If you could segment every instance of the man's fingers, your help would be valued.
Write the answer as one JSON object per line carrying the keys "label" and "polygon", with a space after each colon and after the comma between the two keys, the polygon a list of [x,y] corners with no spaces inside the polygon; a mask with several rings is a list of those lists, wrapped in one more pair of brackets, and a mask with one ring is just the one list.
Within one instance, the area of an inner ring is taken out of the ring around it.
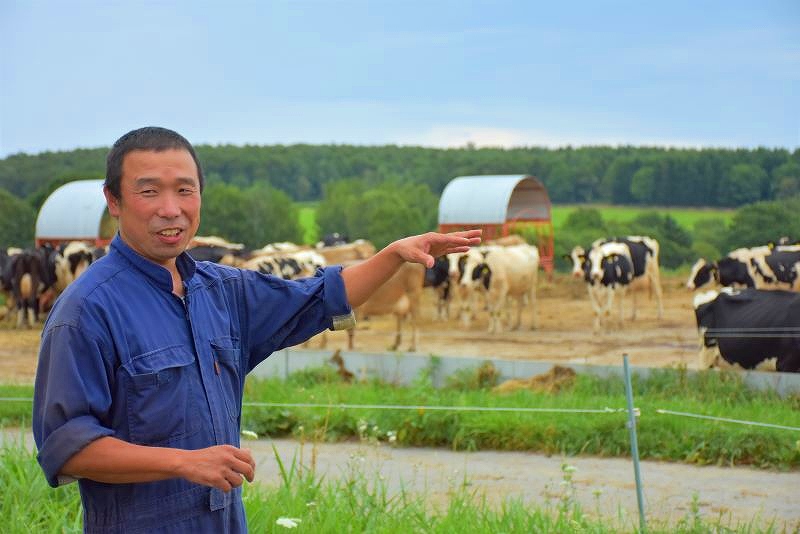
{"label": "man's fingers", "polygon": [[243,484],[244,478],[242,474],[233,470],[226,470],[224,474],[225,479],[228,483],[230,485],[230,489],[224,491],[229,491],[233,488],[241,486]]}
{"label": "man's fingers", "polygon": [[254,471],[255,467],[254,463],[237,459],[232,463],[231,469],[245,478],[250,482],[252,482],[254,478]]}

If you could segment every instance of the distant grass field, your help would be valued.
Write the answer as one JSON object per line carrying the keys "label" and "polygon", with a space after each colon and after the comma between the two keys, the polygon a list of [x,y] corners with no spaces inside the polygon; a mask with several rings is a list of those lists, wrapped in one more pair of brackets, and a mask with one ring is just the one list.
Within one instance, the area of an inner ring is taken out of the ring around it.
{"label": "distant grass field", "polygon": [[644,213],[657,213],[661,215],[670,215],[683,228],[688,231],[692,231],[697,221],[712,219],[722,219],[727,224],[732,220],[735,210],[726,209],[698,208],[641,207],[600,205],[553,205],[552,210],[552,219],[554,227],[558,229],[563,225],[570,213],[580,208],[591,208],[599,210],[605,221],[622,222],[629,222]]}
{"label": "distant grass field", "polygon": [[[580,208],[593,208],[600,211],[605,221],[612,222],[629,222],[641,214],[654,212],[663,215],[669,215],[675,219],[679,226],[690,232],[694,229],[696,223],[701,220],[721,219],[727,224],[732,220],[735,210],[728,210],[705,208],[636,207],[627,206],[593,205],[553,205],[552,210],[552,219],[555,229],[562,227],[570,213]],[[319,229],[316,224],[315,212],[319,202],[303,202],[297,204],[300,212],[299,217],[301,226],[303,230],[304,243],[311,244],[316,243],[319,239]]]}
{"label": "distant grass field", "polygon": [[299,211],[299,220],[301,227],[303,230],[303,244],[315,244],[319,239],[319,229],[316,224],[315,214],[318,202],[299,202],[297,204]]}

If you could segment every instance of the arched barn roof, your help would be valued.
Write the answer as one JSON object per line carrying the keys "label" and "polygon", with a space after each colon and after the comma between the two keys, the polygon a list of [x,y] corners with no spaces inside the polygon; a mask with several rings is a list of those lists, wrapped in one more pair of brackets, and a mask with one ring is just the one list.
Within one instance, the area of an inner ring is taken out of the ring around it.
{"label": "arched barn roof", "polygon": [[107,241],[112,238],[116,230],[115,221],[108,215],[106,202],[103,192],[103,179],[83,180],[70,182],[58,188],[46,199],[39,212],[36,223],[35,235],[37,243],[48,241],[84,240],[91,241]]}
{"label": "arched barn roof", "polygon": [[491,176],[466,176],[454,178],[445,188],[440,198],[439,207],[439,224],[503,224],[508,221],[519,220],[550,221],[550,200],[544,187],[534,176],[522,175],[493,175]]}

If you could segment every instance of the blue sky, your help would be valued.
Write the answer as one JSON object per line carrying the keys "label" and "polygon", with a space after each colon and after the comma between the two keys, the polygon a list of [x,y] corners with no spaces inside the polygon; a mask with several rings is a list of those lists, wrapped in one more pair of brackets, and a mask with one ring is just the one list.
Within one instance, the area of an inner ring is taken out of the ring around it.
{"label": "blue sky", "polygon": [[554,2],[281,1],[214,3],[209,2],[35,1],[0,0],[0,158],[13,153],[107,146],[129,129],[151,124],[175,128],[194,143],[273,144],[311,143],[386,144],[437,146],[545,146],[619,144],[695,147],[800,147],[800,1]]}

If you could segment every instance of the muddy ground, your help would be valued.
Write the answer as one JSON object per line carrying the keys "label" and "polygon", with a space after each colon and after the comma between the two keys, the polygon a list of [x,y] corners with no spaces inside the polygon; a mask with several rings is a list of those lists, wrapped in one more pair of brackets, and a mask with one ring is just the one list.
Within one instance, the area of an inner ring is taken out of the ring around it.
{"label": "muddy ground", "polygon": [[[537,293],[537,307],[538,329],[530,330],[534,312],[527,308],[523,314],[523,329],[495,334],[487,333],[488,319],[486,312],[480,311],[468,329],[455,317],[457,309],[451,309],[452,319],[437,321],[434,293],[428,289],[424,292],[418,325],[417,353],[462,356],[608,365],[621,365],[623,352],[628,354],[631,365],[654,367],[684,365],[695,367],[698,342],[691,302],[692,294],[683,287],[683,278],[665,277],[662,282],[664,315],[660,321],[657,317],[656,304],[646,291],[637,291],[637,319],[631,322],[632,294],[625,301],[625,320],[621,328],[615,321],[598,334],[593,331],[593,314],[584,285],[565,276],[558,276],[550,283],[542,275]],[[31,383],[35,374],[36,355],[40,334],[39,329],[17,330],[6,320],[0,326],[0,379],[6,382]],[[355,337],[355,349],[370,352],[384,352],[394,343],[395,319],[390,316],[376,316],[358,322]],[[343,332],[327,332],[327,348],[347,348],[347,335]],[[400,350],[407,350],[410,339],[410,329],[405,325]],[[319,347],[322,341],[320,335],[310,341],[309,348]]]}

